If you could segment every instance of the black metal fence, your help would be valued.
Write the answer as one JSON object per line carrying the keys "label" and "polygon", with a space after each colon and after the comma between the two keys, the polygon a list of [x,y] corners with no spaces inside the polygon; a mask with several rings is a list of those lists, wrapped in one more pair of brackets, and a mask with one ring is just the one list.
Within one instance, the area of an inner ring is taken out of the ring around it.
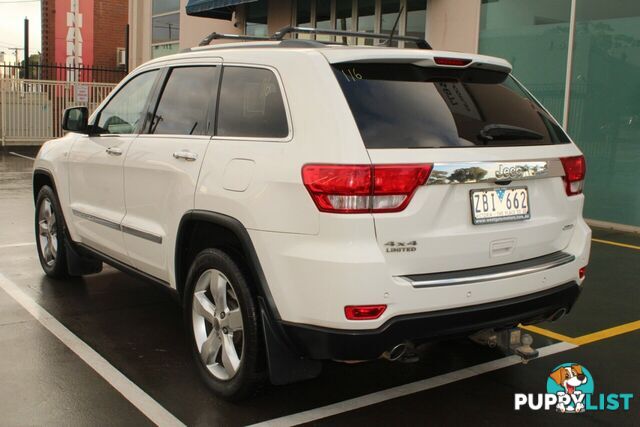
{"label": "black metal fence", "polygon": [[63,81],[86,82],[117,83],[127,75],[125,68],[116,68],[77,66],[68,66],[64,64],[29,64],[28,68],[21,64],[0,64],[0,78],[25,78],[39,80],[50,80]]}

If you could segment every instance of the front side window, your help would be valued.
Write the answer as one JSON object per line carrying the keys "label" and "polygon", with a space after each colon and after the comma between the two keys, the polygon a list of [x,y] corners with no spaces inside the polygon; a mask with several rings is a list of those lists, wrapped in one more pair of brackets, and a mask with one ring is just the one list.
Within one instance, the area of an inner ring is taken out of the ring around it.
{"label": "front side window", "polygon": [[160,97],[159,102],[152,120],[149,133],[164,134],[199,135],[206,134],[208,126],[207,115],[210,101],[214,98],[216,77],[216,67],[207,66],[189,67],[174,68],[170,74]]}
{"label": "front side window", "polygon": [[101,134],[131,134],[136,132],[139,125],[152,87],[158,72],[159,71],[155,70],[140,74],[130,80],[121,88],[101,111],[97,119],[97,132]]}
{"label": "front side window", "polygon": [[568,137],[551,116],[512,79],[507,73],[473,68],[461,69],[422,67],[410,64],[382,64],[345,63],[334,65],[334,71],[351,110],[366,148],[426,148],[543,145],[569,142]]}
{"label": "front side window", "polygon": [[266,69],[242,67],[224,67],[219,97],[217,125],[216,135],[232,137],[281,138],[287,137],[289,132],[287,119],[283,99],[277,79],[273,72]]}

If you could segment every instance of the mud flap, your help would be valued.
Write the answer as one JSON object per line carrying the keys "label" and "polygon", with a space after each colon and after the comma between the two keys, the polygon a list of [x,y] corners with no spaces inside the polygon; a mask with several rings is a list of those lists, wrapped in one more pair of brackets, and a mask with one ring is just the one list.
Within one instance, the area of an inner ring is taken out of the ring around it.
{"label": "mud flap", "polygon": [[67,267],[69,275],[74,276],[80,276],[102,272],[103,262],[96,259],[81,255],[66,238],[64,244],[65,244]]}
{"label": "mud flap", "polygon": [[270,382],[275,385],[283,385],[315,378],[321,373],[322,367],[322,362],[317,360],[312,360],[303,358],[293,352],[288,344],[286,339],[273,323],[270,317],[267,313],[264,307],[263,301],[260,301],[261,318],[264,335],[269,374]]}

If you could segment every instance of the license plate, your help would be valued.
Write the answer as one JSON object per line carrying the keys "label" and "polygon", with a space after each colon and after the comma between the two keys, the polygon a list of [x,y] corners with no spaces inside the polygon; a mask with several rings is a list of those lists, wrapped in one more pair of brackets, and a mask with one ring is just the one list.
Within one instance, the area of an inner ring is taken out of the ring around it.
{"label": "license plate", "polygon": [[482,224],[503,222],[525,220],[530,218],[528,191],[527,187],[511,187],[507,188],[487,189],[474,190],[470,190],[471,208],[473,224]]}

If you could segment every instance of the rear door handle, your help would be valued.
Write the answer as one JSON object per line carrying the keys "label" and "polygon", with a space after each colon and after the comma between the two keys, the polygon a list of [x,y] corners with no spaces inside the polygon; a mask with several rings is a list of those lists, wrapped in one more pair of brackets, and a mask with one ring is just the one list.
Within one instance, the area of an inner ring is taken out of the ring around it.
{"label": "rear door handle", "polygon": [[193,161],[197,160],[198,155],[195,153],[185,150],[183,151],[178,151],[173,153],[173,157],[177,159],[188,161]]}
{"label": "rear door handle", "polygon": [[114,156],[119,156],[123,154],[123,152],[121,148],[115,147],[110,147],[106,149],[107,154]]}

